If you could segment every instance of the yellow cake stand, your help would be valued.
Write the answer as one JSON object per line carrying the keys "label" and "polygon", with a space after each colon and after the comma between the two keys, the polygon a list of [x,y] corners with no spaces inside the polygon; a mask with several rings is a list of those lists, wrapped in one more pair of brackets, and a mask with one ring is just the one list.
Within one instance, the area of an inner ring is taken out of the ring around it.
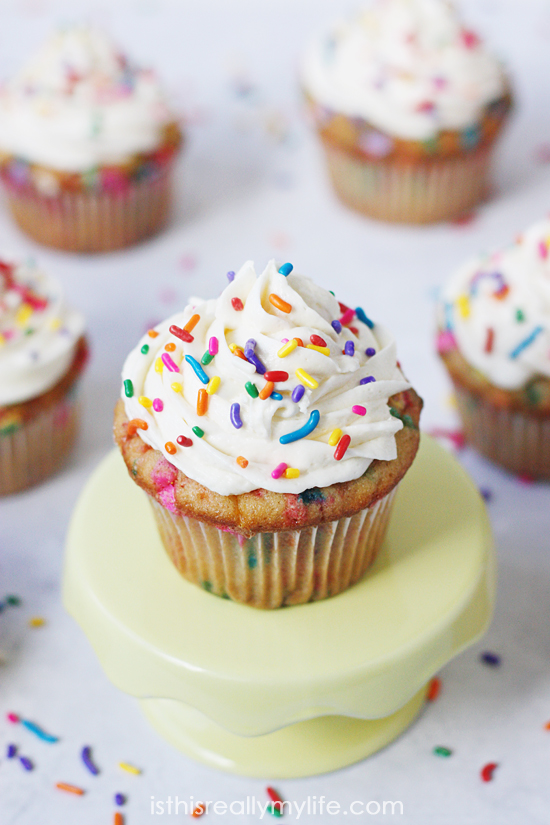
{"label": "yellow cake stand", "polygon": [[424,434],[419,455],[401,484],[384,549],[363,580],[341,595],[319,602],[264,612],[215,597],[184,580],[173,567],[162,546],[144,493],[131,481],[117,450],[107,456],[91,477],[76,506],[68,536],[64,586],[64,603],[87,635],[109,679],[122,690],[138,698],[146,716],[161,735],[191,757],[224,770],[250,776],[278,778],[319,774],[356,762],[391,742],[412,722],[422,707],[427,682],[444,664],[480,636],[489,622],[494,599],[494,558],[490,529],[483,501],[470,478],[451,455]]}

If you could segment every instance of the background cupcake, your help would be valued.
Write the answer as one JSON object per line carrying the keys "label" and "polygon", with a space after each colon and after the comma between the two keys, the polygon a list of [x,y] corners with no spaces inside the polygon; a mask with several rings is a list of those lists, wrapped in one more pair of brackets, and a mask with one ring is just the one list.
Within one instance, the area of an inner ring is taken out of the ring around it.
{"label": "background cupcake", "polygon": [[285,264],[279,272],[272,261],[258,278],[251,261],[242,267],[217,300],[196,302],[148,332],[130,354],[123,368],[123,391],[115,415],[115,436],[133,479],[148,492],[166,549],[181,574],[212,592],[259,607],[275,607],[333,596],[357,581],[375,557],[383,539],[396,486],[412,462],[419,443],[418,422],[421,403],[397,366],[394,339],[385,329],[372,322],[359,307],[356,311],[338,303],[334,296]]}
{"label": "background cupcake", "polygon": [[181,136],[174,114],[167,107],[163,93],[153,73],[133,66],[101,31],[77,25],[55,34],[13,80],[7,83],[0,92],[0,167],[10,210],[21,228],[35,239],[47,245],[75,251],[104,251],[127,246],[158,231],[167,220],[170,204],[172,171]]}
{"label": "background cupcake", "polygon": [[482,453],[515,473],[549,479],[550,473],[550,221],[546,219],[534,225],[508,249],[468,262],[455,275],[446,289],[440,311],[438,350],[452,378],[467,439]]}
{"label": "background cupcake", "polygon": [[15,263],[0,259],[0,494],[12,493],[28,487],[44,479],[57,469],[71,450],[76,435],[78,414],[76,391],[87,353],[82,314],[66,306],[60,285],[31,263]]}
{"label": "background cupcake", "polygon": [[443,0],[380,0],[348,22],[341,23],[309,46],[303,66],[303,84],[313,117],[323,144],[334,187],[344,202],[370,216],[384,220],[422,223],[452,218],[476,205],[487,194],[489,168],[493,145],[511,106],[510,88],[500,65],[487,51],[476,34],[463,26],[450,3]]}

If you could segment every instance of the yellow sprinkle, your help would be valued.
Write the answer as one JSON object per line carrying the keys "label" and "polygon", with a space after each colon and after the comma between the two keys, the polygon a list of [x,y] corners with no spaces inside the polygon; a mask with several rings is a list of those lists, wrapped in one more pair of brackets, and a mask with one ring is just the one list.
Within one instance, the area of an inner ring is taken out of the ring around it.
{"label": "yellow sprinkle", "polygon": [[327,347],[323,347],[311,344],[307,344],[306,347],[307,348],[317,351],[327,356],[331,355],[330,354],[330,349]]}
{"label": "yellow sprinkle", "polygon": [[318,382],[311,376],[306,372],[300,368],[295,370],[295,373],[297,378],[307,386],[312,389],[318,388]]}
{"label": "yellow sprinkle", "polygon": [[230,345],[229,343],[229,348],[232,353],[235,354],[238,352],[240,352],[244,354],[244,352],[243,348],[239,346],[235,343],[231,343]]}
{"label": "yellow sprinkle", "polygon": [[291,468],[289,467],[285,469],[284,473],[284,477],[288,479],[298,478],[300,475],[300,470],[296,468]]}
{"label": "yellow sprinkle", "polygon": [[0,332],[0,345],[3,345],[5,342],[5,338]]}
{"label": "yellow sprinkle", "polygon": [[283,358],[290,354],[293,350],[297,348],[298,344],[295,339],[291,339],[280,348],[277,353],[278,357]]}
{"label": "yellow sprinkle", "polygon": [[151,399],[147,397],[143,396],[140,396],[138,400],[141,405],[147,408],[151,407],[153,403]]}
{"label": "yellow sprinkle", "polygon": [[459,296],[456,301],[460,314],[462,318],[467,318],[470,314],[470,306],[469,297],[464,294]]}
{"label": "yellow sprinkle", "polygon": [[61,324],[61,319],[57,318],[52,318],[49,323],[49,328],[54,331],[60,328]]}
{"label": "yellow sprinkle", "polygon": [[171,388],[174,392],[178,393],[182,391],[182,384],[178,382],[175,382],[171,384]]}
{"label": "yellow sprinkle", "polygon": [[18,326],[23,327],[32,315],[33,313],[33,308],[28,304],[22,304],[19,308],[16,313],[15,320]]}
{"label": "yellow sprinkle", "polygon": [[219,376],[213,376],[210,380],[206,388],[206,392],[210,395],[214,394],[220,386],[220,380],[221,380]]}
{"label": "yellow sprinkle", "polygon": [[342,430],[336,427],[329,436],[328,443],[331,446],[336,446],[340,439],[342,435]]}
{"label": "yellow sprinkle", "polygon": [[40,617],[34,617],[30,618],[28,623],[30,627],[41,627],[45,625],[46,624],[46,620],[44,618]]}
{"label": "yellow sprinkle", "polygon": [[158,374],[163,372],[164,365],[161,359],[162,358],[157,358],[155,362],[155,370]]}
{"label": "yellow sprinkle", "polygon": [[137,775],[141,774],[141,770],[138,768],[134,766],[127,763],[123,762],[119,763],[119,768],[131,774]]}

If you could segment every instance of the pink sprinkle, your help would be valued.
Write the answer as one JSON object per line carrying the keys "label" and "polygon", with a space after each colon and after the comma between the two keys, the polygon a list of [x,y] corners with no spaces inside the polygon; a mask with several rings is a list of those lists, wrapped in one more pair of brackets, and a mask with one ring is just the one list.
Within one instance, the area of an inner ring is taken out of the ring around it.
{"label": "pink sprinkle", "polygon": [[283,338],[281,341],[282,344],[284,344],[288,342],[290,340],[287,338]]}
{"label": "pink sprinkle", "polygon": [[161,359],[165,365],[170,371],[175,372],[179,372],[179,369],[168,353],[164,352],[161,356]]}
{"label": "pink sprinkle", "polygon": [[454,334],[448,330],[439,332],[437,336],[437,350],[440,354],[444,354],[456,348],[457,346],[456,340]]}
{"label": "pink sprinkle", "polygon": [[273,479],[279,479],[287,468],[289,466],[285,463],[281,463],[272,471],[271,475]]}
{"label": "pink sprinkle", "polygon": [[20,719],[18,715],[12,712],[8,712],[6,716],[7,720],[12,723],[19,723]]}
{"label": "pink sprinkle", "polygon": [[542,259],[546,259],[548,256],[548,249],[547,245],[545,241],[540,241],[538,245],[538,248],[539,254]]}
{"label": "pink sprinkle", "polygon": [[340,319],[340,323],[344,326],[345,326],[350,323],[353,319],[355,315],[355,311],[353,309],[349,308],[344,313]]}
{"label": "pink sprinkle", "polygon": [[435,438],[445,438],[449,440],[457,450],[464,448],[466,442],[464,434],[461,430],[449,430],[441,428],[434,428],[428,431],[429,435]]}
{"label": "pink sprinkle", "polygon": [[197,258],[192,254],[188,253],[183,255],[179,262],[181,267],[185,271],[190,272],[196,267],[197,263]]}
{"label": "pink sprinkle", "polygon": [[362,416],[366,415],[366,409],[364,406],[358,405],[354,405],[352,408],[352,412],[355,414]]}
{"label": "pink sprinkle", "polygon": [[218,341],[217,337],[211,337],[209,340],[209,354],[213,356],[217,354],[218,352]]}
{"label": "pink sprinkle", "polygon": [[164,408],[163,401],[159,398],[155,398],[153,401],[153,408],[156,412],[160,412],[163,411],[163,406]]}

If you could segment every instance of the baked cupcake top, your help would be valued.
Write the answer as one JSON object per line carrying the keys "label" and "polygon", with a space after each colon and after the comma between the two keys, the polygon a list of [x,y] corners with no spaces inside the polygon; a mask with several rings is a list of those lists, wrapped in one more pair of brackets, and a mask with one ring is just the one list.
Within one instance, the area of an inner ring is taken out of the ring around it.
{"label": "baked cupcake top", "polygon": [[0,259],[0,407],[23,402],[36,397],[52,388],[70,368],[76,353],[78,342],[84,332],[84,320],[81,314],[67,306],[59,283],[45,274],[32,263],[16,263]]}
{"label": "baked cupcake top", "polygon": [[488,53],[476,34],[463,26],[451,4],[443,0],[376,0],[372,6],[348,22],[341,22],[328,33],[312,42],[306,53],[303,69],[303,81],[306,92],[319,104],[350,117],[359,117],[391,135],[410,140],[428,140],[443,130],[460,130],[477,123],[487,105],[502,98],[507,90],[506,80],[498,61]]}
{"label": "baked cupcake top", "polygon": [[311,487],[323,487],[361,477],[374,459],[389,461],[397,457],[395,435],[404,423],[391,412],[388,399],[410,387],[398,366],[394,339],[384,328],[370,320],[361,308],[351,309],[306,277],[293,272],[290,263],[278,268],[272,260],[258,277],[252,262],[247,262],[238,273],[228,272],[229,282],[217,300],[194,300],[183,310],[146,333],[124,363],[122,397],[127,418],[145,443],[162,453],[170,464],[208,489],[227,497],[262,488],[276,492],[297,494]]}
{"label": "baked cupcake top", "polygon": [[14,78],[4,85],[0,93],[0,150],[36,164],[67,172],[81,172],[99,165],[123,163],[136,154],[153,150],[161,144],[165,127],[176,118],[168,110],[162,90],[153,72],[133,66],[102,31],[83,26],[75,26],[61,31],[52,36]]}
{"label": "baked cupcake top", "polygon": [[550,378],[550,219],[544,219],[531,226],[511,247],[468,262],[457,271],[444,291],[440,309],[438,348],[442,354],[456,348],[467,362],[497,387],[508,390],[518,390],[534,377],[543,376]]}

